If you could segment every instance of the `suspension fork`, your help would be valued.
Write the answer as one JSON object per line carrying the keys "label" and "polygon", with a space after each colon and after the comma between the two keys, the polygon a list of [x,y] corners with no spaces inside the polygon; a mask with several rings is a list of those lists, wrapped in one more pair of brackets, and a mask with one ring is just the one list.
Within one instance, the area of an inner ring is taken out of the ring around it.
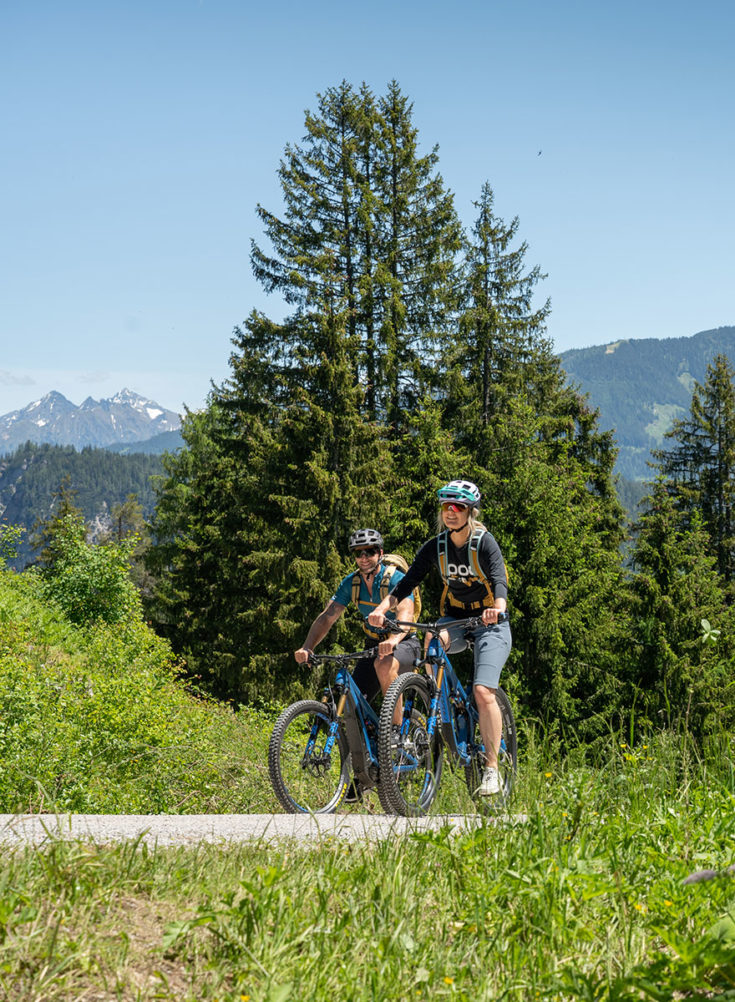
{"label": "suspension fork", "polygon": [[[430,714],[427,723],[427,733],[432,738],[436,730],[438,718],[438,708],[441,697],[445,666],[442,660],[437,665],[436,677],[434,678],[435,684],[435,689],[430,702]],[[429,655],[435,655],[439,652],[431,649],[435,642],[432,639],[432,643],[429,648]]]}
{"label": "suspension fork", "polygon": [[[325,742],[324,751],[325,754],[330,754],[337,739],[340,725],[340,721],[343,716],[348,693],[344,690],[341,694],[336,707],[336,711],[329,724],[328,735]],[[311,730],[310,737],[307,748],[307,754],[311,751],[316,740],[318,729],[318,721],[315,720]]]}

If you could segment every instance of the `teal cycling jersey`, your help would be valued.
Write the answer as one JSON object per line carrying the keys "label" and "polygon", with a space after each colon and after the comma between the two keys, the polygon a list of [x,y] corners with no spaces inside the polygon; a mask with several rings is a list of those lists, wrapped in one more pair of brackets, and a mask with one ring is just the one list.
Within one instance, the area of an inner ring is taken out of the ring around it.
{"label": "teal cycling jersey", "polygon": [[[359,597],[357,604],[359,612],[365,619],[377,606],[381,600],[381,583],[386,570],[386,566],[382,563],[372,582],[372,588],[368,589],[361,575]],[[352,585],[355,572],[350,572],[341,582],[331,600],[344,606],[348,606],[352,600]],[[397,568],[393,568],[390,583],[391,587],[395,586],[404,576],[404,572]],[[390,618],[395,618],[395,613],[389,613]]]}

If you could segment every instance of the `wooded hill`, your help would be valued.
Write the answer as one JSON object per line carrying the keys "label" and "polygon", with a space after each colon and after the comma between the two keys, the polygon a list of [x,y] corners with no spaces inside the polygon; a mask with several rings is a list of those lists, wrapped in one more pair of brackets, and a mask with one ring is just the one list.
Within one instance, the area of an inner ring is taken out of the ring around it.
{"label": "wooded hill", "polygon": [[9,524],[21,526],[25,529],[17,557],[10,565],[19,570],[32,559],[33,553],[29,538],[35,523],[50,518],[55,496],[62,484],[66,482],[87,522],[93,524],[104,524],[114,505],[123,503],[130,494],[135,494],[145,516],[150,518],[156,501],[150,477],[162,471],[161,456],[139,454],[119,455],[105,449],[88,447],[78,451],[72,446],[38,445],[28,443],[0,460],[0,519]]}
{"label": "wooded hill", "polygon": [[674,420],[682,418],[689,407],[695,381],[701,384],[705,381],[707,367],[718,353],[735,360],[735,327],[730,326],[702,332],[683,338],[621,340],[613,343],[568,351],[561,354],[561,362],[571,381],[589,396],[591,406],[599,408],[601,427],[613,430],[619,451],[615,470],[631,481],[650,479],[653,473],[647,464],[651,449],[661,448]]}

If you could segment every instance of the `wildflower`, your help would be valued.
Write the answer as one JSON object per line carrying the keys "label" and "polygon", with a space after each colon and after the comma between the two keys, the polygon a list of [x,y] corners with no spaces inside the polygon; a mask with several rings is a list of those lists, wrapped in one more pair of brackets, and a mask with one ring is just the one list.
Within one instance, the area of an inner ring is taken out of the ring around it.
{"label": "wildflower", "polygon": [[445,976],[443,980],[444,980],[444,983],[448,985],[452,985],[454,983],[454,979],[451,977]]}
{"label": "wildflower", "polygon": [[667,907],[671,907],[673,904],[674,903],[670,900],[664,900],[664,905]]}
{"label": "wildflower", "polygon": [[621,743],[620,746],[622,749],[626,749],[628,747],[626,743]]}
{"label": "wildflower", "polygon": [[545,772],[545,778],[550,778],[552,777],[552,773],[550,772]]}

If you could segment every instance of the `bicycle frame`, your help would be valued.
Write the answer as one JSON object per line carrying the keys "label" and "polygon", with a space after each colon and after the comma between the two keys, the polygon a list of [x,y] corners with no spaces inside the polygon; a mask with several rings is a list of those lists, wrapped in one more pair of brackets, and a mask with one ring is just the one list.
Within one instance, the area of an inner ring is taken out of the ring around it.
{"label": "bicycle frame", "polygon": [[[459,679],[440,638],[440,631],[448,623],[410,623],[396,620],[396,626],[408,626],[419,627],[432,634],[423,663],[430,666],[435,688],[431,704],[431,715],[427,725],[427,731],[431,737],[435,734],[438,718],[442,721],[441,736],[448,749],[464,766],[468,766],[476,756],[485,754],[484,745],[471,742],[479,716],[471,694],[467,692]],[[469,631],[482,623],[480,617],[472,617],[464,621]],[[506,752],[505,740],[501,737],[500,753]]]}
{"label": "bicycle frame", "polygon": [[[432,714],[427,727],[430,736],[435,732],[437,721],[437,709],[440,709],[442,725],[441,730],[442,738],[452,754],[457,757],[463,766],[469,765],[473,756],[479,753],[484,754],[484,745],[468,748],[468,740],[478,719],[477,710],[460,681],[438,636],[434,634],[428,648],[425,662],[431,666],[435,689],[431,705]],[[460,715],[464,717],[466,722],[463,727]]]}
{"label": "bicycle frame", "polygon": [[[374,655],[375,649],[344,655],[313,655],[313,660],[323,662],[335,661],[339,666],[334,683],[326,687],[321,702],[332,706],[333,716],[324,750],[325,755],[330,755],[338,736],[339,728],[343,726],[352,759],[352,768],[355,779],[364,790],[374,786],[378,778],[377,736],[379,717],[355,683],[347,666],[347,661]],[[317,727],[315,723],[305,751],[307,759],[317,737]]]}

